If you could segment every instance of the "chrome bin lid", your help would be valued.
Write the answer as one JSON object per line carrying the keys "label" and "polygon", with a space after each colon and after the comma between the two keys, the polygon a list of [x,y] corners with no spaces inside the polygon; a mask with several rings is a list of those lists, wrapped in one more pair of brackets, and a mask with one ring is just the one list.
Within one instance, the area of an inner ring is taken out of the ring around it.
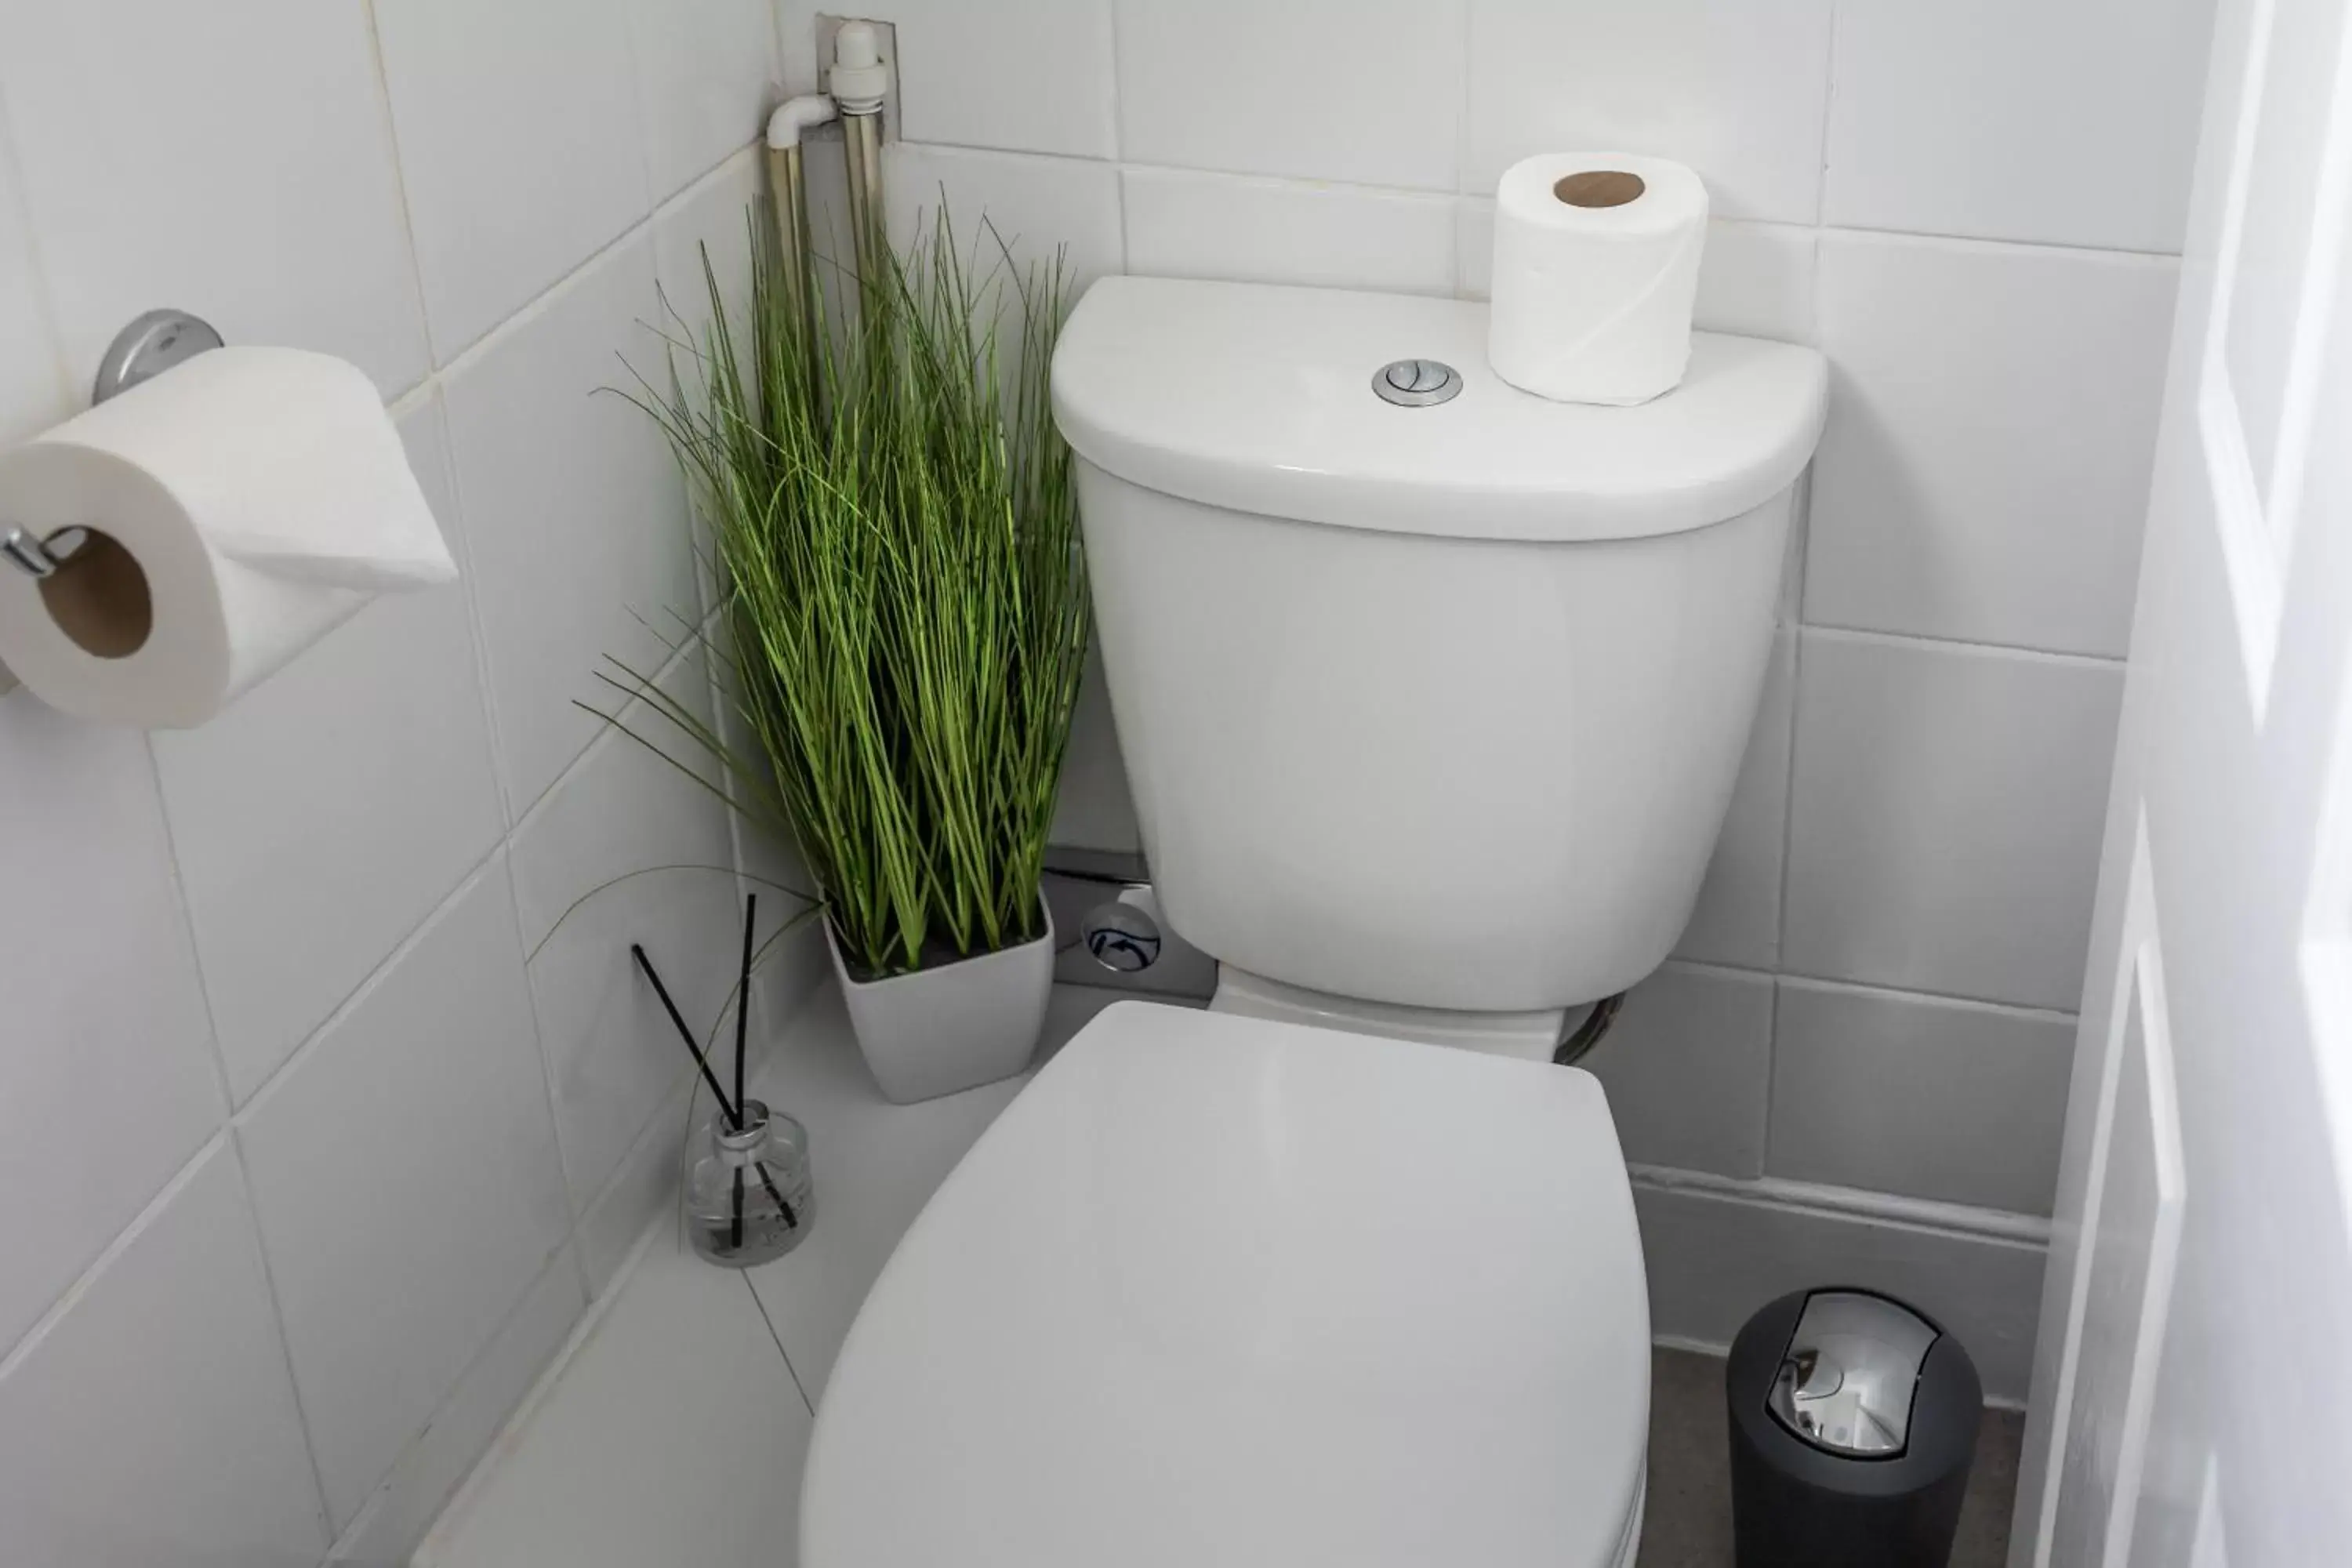
{"label": "chrome bin lid", "polygon": [[1857,1290],[1822,1290],[1808,1296],[1766,1397],[1767,1409],[1790,1433],[1821,1451],[1844,1458],[1890,1458],[1906,1451],[1919,1373],[1929,1350],[1941,1335],[1936,1326],[1895,1300]]}

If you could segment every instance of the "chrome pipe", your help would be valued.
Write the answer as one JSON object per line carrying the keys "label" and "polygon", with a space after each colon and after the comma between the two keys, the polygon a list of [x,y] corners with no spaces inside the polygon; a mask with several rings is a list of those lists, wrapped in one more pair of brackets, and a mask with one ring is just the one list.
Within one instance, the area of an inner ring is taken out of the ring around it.
{"label": "chrome pipe", "polygon": [[851,237],[858,277],[861,282],[877,276],[884,253],[881,226],[884,221],[881,163],[881,117],[878,108],[866,113],[845,110],[840,116],[845,136]]}
{"label": "chrome pipe", "polygon": [[815,320],[812,293],[812,257],[803,159],[800,144],[767,148],[781,268],[790,310],[804,332],[814,332]]}

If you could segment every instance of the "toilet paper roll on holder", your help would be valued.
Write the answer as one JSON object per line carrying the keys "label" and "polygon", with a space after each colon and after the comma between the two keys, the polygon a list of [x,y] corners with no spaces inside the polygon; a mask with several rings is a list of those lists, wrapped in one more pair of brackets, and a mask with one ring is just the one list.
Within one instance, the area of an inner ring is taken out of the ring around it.
{"label": "toilet paper roll on holder", "polygon": [[[144,312],[119,332],[101,359],[92,389],[92,403],[102,403],[201,353],[224,345],[225,339],[209,323],[187,311],[166,308]],[[0,559],[37,580],[52,576],[89,542],[89,529],[71,525],[37,538],[21,528],[0,524]],[[5,669],[0,669],[0,691],[9,684]]]}

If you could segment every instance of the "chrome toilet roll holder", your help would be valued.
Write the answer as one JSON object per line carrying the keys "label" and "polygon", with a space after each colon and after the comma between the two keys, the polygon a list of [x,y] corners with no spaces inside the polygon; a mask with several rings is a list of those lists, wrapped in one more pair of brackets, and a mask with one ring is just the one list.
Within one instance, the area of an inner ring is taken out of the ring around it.
{"label": "chrome toilet roll holder", "polygon": [[[102,403],[205,352],[224,346],[225,340],[209,323],[187,311],[167,308],[143,312],[116,335],[100,361],[92,389],[92,403]],[[0,537],[0,558],[37,580],[51,577],[89,542],[90,535],[87,528],[70,525],[38,539],[20,528],[9,527]]]}

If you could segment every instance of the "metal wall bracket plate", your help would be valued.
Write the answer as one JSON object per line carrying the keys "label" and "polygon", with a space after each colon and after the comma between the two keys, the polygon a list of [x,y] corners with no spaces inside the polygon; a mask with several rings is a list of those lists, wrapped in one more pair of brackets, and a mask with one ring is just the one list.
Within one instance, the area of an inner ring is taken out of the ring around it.
{"label": "metal wall bracket plate", "polygon": [[224,346],[224,338],[208,323],[188,312],[173,309],[161,309],[142,313],[118,334],[101,359],[92,388],[92,402],[100,404],[205,352]]}

